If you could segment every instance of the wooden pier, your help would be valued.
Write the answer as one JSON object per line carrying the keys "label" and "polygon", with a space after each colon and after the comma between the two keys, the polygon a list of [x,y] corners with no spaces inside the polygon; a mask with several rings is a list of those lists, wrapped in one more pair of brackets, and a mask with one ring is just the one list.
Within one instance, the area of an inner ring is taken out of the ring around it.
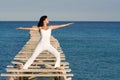
{"label": "wooden pier", "polygon": [[59,52],[61,56],[61,66],[63,69],[64,70],[60,70],[54,69],[54,66],[56,59],[52,54],[47,51],[43,51],[34,61],[30,67],[27,70],[23,70],[19,69],[21,65],[23,65],[28,59],[32,54],[35,48],[39,41],[40,37],[40,35],[38,31],[30,31],[30,39],[26,43],[18,54],[14,57],[13,61],[11,61],[10,66],[9,64],[6,68],[6,73],[2,73],[0,76],[5,77],[7,77],[7,80],[72,80],[73,74],[71,73],[71,69],[69,68],[69,64],[70,63],[66,62],[65,56],[63,52],[57,39],[55,39],[52,35],[51,38],[51,43]]}

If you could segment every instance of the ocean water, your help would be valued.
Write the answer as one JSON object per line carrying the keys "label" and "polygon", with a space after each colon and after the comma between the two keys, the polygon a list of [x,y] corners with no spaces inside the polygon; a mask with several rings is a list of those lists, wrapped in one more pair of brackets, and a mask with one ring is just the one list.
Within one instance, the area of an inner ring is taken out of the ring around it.
{"label": "ocean water", "polygon": [[[73,25],[63,28],[57,30],[53,30],[53,32],[52,33],[55,38],[57,38],[66,56],[66,60],[70,63],[70,68],[72,69],[72,73],[74,74],[73,80],[120,80],[120,22],[85,22],[75,21]],[[29,31],[26,31],[16,30],[17,27],[22,27],[20,26],[27,27],[32,27],[32,25],[36,25],[37,23],[38,22],[30,21],[11,21],[13,22],[8,21],[4,22],[5,21],[1,21],[0,24],[0,73],[4,73],[5,71],[6,66],[12,61],[14,57],[21,49],[24,45],[29,39]],[[50,22],[51,25],[56,24],[61,24],[66,23],[68,22],[60,21],[54,21]],[[5,80],[5,78],[0,76],[0,80]]]}

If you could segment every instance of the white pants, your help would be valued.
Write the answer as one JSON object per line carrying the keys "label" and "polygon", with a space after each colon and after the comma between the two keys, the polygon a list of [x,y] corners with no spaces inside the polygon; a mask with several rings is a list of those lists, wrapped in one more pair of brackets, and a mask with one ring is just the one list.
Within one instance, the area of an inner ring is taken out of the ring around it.
{"label": "white pants", "polygon": [[42,51],[47,50],[55,56],[56,58],[55,68],[58,67],[60,67],[60,54],[52,45],[48,44],[39,43],[35,49],[32,55],[28,60],[23,67],[23,69],[28,69],[28,68],[33,62],[36,58]]}

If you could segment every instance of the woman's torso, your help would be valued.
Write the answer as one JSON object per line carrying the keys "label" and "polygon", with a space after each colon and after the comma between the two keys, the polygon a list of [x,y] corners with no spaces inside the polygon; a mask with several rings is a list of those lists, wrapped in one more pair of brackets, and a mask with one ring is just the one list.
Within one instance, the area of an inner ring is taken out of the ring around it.
{"label": "woman's torso", "polygon": [[40,38],[40,42],[46,44],[50,44],[51,31],[51,29],[49,27],[47,30],[43,29],[40,29],[40,33],[41,37]]}

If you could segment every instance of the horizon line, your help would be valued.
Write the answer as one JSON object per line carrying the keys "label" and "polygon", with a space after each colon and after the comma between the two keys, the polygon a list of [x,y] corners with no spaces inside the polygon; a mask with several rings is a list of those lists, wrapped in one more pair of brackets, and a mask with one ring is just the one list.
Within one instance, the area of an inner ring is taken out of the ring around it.
{"label": "horizon line", "polygon": [[[78,20],[72,20],[74,21],[70,20],[71,21],[67,20],[58,20],[54,21],[56,20],[52,20],[49,22],[53,21],[51,22],[60,22],[58,21],[63,22],[120,22],[120,21],[116,21],[112,20],[114,21],[109,20],[111,21],[107,20],[109,21],[104,20],[106,21],[102,20],[98,20],[94,21],[95,20],[87,21],[86,20],[84,21],[80,20],[82,21]],[[13,20],[0,20],[0,22],[26,22],[24,21],[29,22],[37,22],[39,21],[31,20],[15,20],[17,21]]]}

